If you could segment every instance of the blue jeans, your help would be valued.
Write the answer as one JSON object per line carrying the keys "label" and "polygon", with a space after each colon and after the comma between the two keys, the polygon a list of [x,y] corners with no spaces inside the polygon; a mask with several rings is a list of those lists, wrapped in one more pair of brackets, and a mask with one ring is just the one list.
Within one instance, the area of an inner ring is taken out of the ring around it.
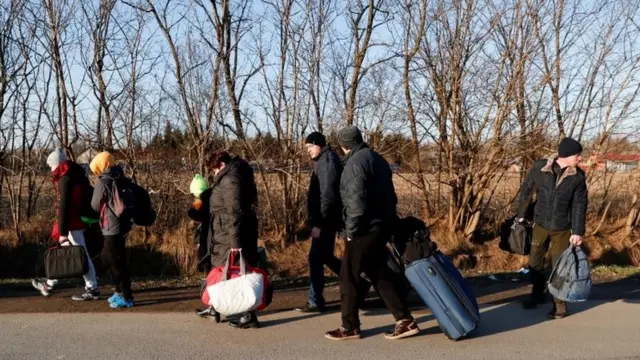
{"label": "blue jeans", "polygon": [[314,306],[321,307],[325,307],[325,301],[323,296],[323,292],[325,284],[324,271],[324,265],[328,266],[331,271],[339,276],[341,265],[341,261],[334,254],[336,232],[329,230],[322,230],[319,238],[312,238],[311,246],[308,259],[309,261],[311,284],[309,291],[309,303]]}

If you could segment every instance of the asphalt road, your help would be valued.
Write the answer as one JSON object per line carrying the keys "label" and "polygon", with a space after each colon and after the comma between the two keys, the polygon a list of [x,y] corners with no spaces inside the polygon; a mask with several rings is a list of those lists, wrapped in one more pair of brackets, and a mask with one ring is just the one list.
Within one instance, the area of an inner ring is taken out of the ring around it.
{"label": "asphalt road", "polygon": [[368,360],[419,359],[640,359],[640,301],[636,298],[623,300],[597,300],[573,306],[571,316],[561,320],[546,320],[547,307],[525,312],[517,301],[483,307],[481,323],[471,337],[457,342],[449,341],[440,331],[431,315],[425,311],[416,312],[422,331],[417,337],[390,342],[381,335],[390,328],[392,317],[385,311],[378,310],[362,314],[363,339],[341,342],[330,341],[322,337],[325,331],[334,328],[339,324],[340,316],[337,312],[316,316],[309,316],[290,311],[271,313],[261,317],[262,328],[255,330],[237,330],[196,317],[188,313],[139,313],[125,312],[60,314],[62,313],[0,314],[0,359],[284,359],[364,359]]}

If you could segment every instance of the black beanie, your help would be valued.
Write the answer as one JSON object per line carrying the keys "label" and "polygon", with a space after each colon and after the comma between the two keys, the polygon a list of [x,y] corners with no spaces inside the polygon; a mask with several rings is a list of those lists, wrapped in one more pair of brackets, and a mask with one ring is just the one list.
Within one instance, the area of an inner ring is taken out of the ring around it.
{"label": "black beanie", "polygon": [[571,138],[566,137],[562,140],[559,145],[558,151],[558,155],[560,158],[564,158],[568,157],[582,153],[583,149],[579,142]]}
{"label": "black beanie", "polygon": [[307,136],[305,140],[305,144],[311,144],[323,147],[327,145],[325,136],[322,133],[318,132],[312,132]]}

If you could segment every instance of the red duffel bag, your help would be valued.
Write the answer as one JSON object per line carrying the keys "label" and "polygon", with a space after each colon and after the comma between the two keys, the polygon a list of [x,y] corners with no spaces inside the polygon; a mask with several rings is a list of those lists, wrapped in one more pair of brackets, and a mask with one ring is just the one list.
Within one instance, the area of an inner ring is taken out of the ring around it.
{"label": "red duffel bag", "polygon": [[[241,256],[241,249],[231,249],[229,252],[226,265],[213,268],[206,278],[206,284],[202,292],[201,299],[203,304],[210,307],[210,297],[207,288],[220,282],[241,276],[241,267],[236,264],[236,254]],[[263,282],[263,287],[262,304],[257,308],[257,312],[263,310],[271,304],[273,295],[273,287],[268,279],[268,275],[266,271],[260,268],[255,268],[245,264],[246,274],[253,273],[258,273],[262,274]],[[228,267],[226,278],[225,277],[225,267]]]}

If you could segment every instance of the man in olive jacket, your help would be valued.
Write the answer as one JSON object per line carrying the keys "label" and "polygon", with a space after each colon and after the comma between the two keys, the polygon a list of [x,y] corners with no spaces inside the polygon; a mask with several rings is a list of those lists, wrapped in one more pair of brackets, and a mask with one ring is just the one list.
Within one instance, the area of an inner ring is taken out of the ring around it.
{"label": "man in olive jacket", "polygon": [[[545,288],[546,278],[544,274],[544,258],[547,251],[551,249],[552,264],[555,264],[560,256],[570,245],[578,246],[582,244],[585,228],[587,205],[588,199],[585,173],[578,166],[581,159],[582,147],[575,139],[566,138],[561,141],[558,149],[558,153],[547,160],[536,161],[526,177],[520,191],[520,203],[529,201],[537,183],[537,200],[534,210],[534,218],[533,237],[529,262],[530,276],[533,286],[531,297],[524,304],[525,308],[532,309],[545,302]],[[564,302],[554,298],[554,305],[549,315],[554,320],[567,316],[567,306]],[[516,221],[522,221],[525,216],[526,206],[519,206],[519,213]]]}

